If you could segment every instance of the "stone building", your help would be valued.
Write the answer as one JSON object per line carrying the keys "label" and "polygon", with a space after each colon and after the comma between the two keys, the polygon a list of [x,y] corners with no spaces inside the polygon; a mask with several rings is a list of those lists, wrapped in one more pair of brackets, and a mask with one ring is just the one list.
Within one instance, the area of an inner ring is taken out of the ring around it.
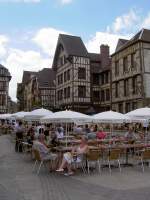
{"label": "stone building", "polygon": [[11,76],[8,70],[8,68],[7,70],[4,66],[0,65],[0,111],[1,115],[3,113],[7,113],[8,111],[8,97],[9,87],[9,83],[11,79]]}
{"label": "stone building", "polygon": [[70,109],[86,113],[97,112],[103,110],[110,110],[110,66],[109,47],[104,45],[101,46],[101,53],[99,54],[88,53],[88,52],[83,42],[80,37],[68,35],[60,34],[58,40],[54,57],[52,69],[56,71],[56,105],[57,109]]}
{"label": "stone building", "polygon": [[23,110],[30,111],[37,108],[42,107],[48,109],[53,110],[55,105],[55,73],[52,69],[48,68],[44,68],[44,69],[38,72],[36,72],[24,71],[23,76],[22,83],[20,83],[18,84],[17,95],[17,99],[18,97],[20,107],[19,110]]}
{"label": "stone building", "polygon": [[130,111],[134,109],[146,106],[150,106],[150,30],[144,29],[137,33],[134,37],[129,40],[125,40],[119,39],[115,52],[112,56],[112,109],[120,112],[125,113]]}

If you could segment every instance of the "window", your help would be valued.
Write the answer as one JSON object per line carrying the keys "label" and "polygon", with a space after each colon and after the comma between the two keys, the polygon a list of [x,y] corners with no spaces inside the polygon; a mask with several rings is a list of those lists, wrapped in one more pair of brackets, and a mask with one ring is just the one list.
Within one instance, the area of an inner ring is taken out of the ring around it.
{"label": "window", "polygon": [[135,55],[137,54],[134,53],[132,54],[131,55],[131,68],[132,70],[135,69],[136,65],[135,60]]}
{"label": "window", "polygon": [[123,113],[123,104],[121,102],[118,107],[119,108],[119,112],[122,113]]}
{"label": "window", "polygon": [[0,90],[6,90],[6,82],[0,81]]}
{"label": "window", "polygon": [[109,101],[110,99],[110,90],[108,89],[106,89],[106,101]]}
{"label": "window", "polygon": [[126,103],[125,108],[126,113],[130,111],[130,103]]}
{"label": "window", "polygon": [[101,101],[104,102],[105,100],[105,94],[104,90],[101,90]]}
{"label": "window", "polygon": [[119,82],[116,82],[115,87],[115,97],[118,98],[119,94]]}
{"label": "window", "polygon": [[132,80],[132,94],[137,94],[137,77],[133,77]]}
{"label": "window", "polygon": [[100,91],[93,91],[93,101],[97,101],[95,102],[100,101]]}
{"label": "window", "polygon": [[62,84],[63,82],[63,74],[59,74],[61,75],[58,75],[58,85]]}
{"label": "window", "polygon": [[67,70],[67,79],[69,82],[70,78],[70,70]]}
{"label": "window", "polygon": [[6,102],[6,96],[4,95],[0,95],[0,106],[5,106]]}
{"label": "window", "polygon": [[99,85],[99,74],[94,73],[92,77],[93,77],[92,83],[93,81],[93,85]]}
{"label": "window", "polygon": [[125,57],[123,59],[123,72],[127,72],[128,70],[128,59],[129,58]]}
{"label": "window", "polygon": [[109,72],[106,72],[105,75],[105,82],[106,84],[109,83]]}
{"label": "window", "polygon": [[67,80],[67,72],[65,70],[64,75],[64,82],[68,81]]}
{"label": "window", "polygon": [[85,98],[86,96],[86,86],[78,86],[78,97],[81,98]]}
{"label": "window", "polygon": [[59,90],[57,93],[57,96],[58,100],[62,100],[63,98],[63,90]]}
{"label": "window", "polygon": [[70,87],[68,87],[67,90],[67,98],[70,98]]}
{"label": "window", "polygon": [[67,88],[65,88],[64,91],[64,99],[68,98],[67,97]]}
{"label": "window", "polygon": [[78,79],[86,79],[86,68],[80,67],[78,69]]}
{"label": "window", "polygon": [[133,110],[137,109],[137,102],[133,102],[132,104],[132,108]]}
{"label": "window", "polygon": [[105,82],[104,77],[105,79],[104,74],[103,72],[101,75],[101,84],[103,85]]}
{"label": "window", "polygon": [[124,82],[124,96],[128,96],[129,92],[128,84],[128,80],[127,78]]}
{"label": "window", "polygon": [[115,64],[115,76],[118,76],[119,74],[119,61],[116,61]]}

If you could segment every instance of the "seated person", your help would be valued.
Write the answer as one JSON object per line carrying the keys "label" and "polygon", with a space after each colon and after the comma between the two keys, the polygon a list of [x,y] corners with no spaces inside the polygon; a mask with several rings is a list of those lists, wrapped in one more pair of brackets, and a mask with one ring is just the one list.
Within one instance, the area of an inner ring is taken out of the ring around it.
{"label": "seated person", "polygon": [[78,135],[83,134],[83,130],[81,126],[79,125],[77,126],[75,126],[73,130],[75,135]]}
{"label": "seated person", "polygon": [[132,128],[130,127],[127,133],[125,133],[125,136],[124,136],[126,140],[131,141],[133,141],[137,139],[137,138]]}
{"label": "seated person", "polygon": [[92,132],[91,133],[87,133],[88,140],[89,139],[96,139],[96,133]]}
{"label": "seated person", "polygon": [[86,124],[84,129],[83,130],[84,133],[86,134],[91,132],[90,128],[89,128],[88,124]]}
{"label": "seated person", "polygon": [[100,127],[99,130],[96,135],[97,139],[105,139],[107,135],[106,132],[104,132],[102,127]]}
{"label": "seated person", "polygon": [[[63,172],[65,167],[66,169],[67,167],[68,173],[67,173],[63,175],[68,175],[68,176],[73,174],[73,172],[71,168],[71,164],[72,162],[76,162],[78,163],[82,161],[83,155],[84,154],[88,152],[88,142],[87,144],[88,140],[87,137],[83,136],[82,135],[82,139],[80,145],[73,148],[72,151],[73,152],[70,152],[64,153],[62,162],[60,166],[56,171],[59,172]],[[75,154],[76,154],[76,158],[74,161],[73,156]]]}
{"label": "seated person", "polygon": [[33,142],[33,146],[32,147],[34,151],[34,149],[39,151],[41,159],[47,159],[56,160],[57,156],[57,154],[51,153],[49,149],[41,142],[41,139],[39,135],[38,138],[37,136]]}

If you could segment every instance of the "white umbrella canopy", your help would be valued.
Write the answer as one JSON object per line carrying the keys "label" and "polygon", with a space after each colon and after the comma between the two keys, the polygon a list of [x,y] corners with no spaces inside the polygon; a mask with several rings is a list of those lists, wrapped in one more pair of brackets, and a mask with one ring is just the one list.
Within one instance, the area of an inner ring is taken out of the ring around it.
{"label": "white umbrella canopy", "polygon": [[41,109],[37,109],[30,112],[26,115],[24,116],[24,120],[29,121],[36,121],[41,120],[39,119],[45,116],[51,115],[53,112],[49,110],[42,108]]}
{"label": "white umbrella canopy", "polygon": [[126,112],[126,116],[129,116],[132,120],[132,118],[136,119],[135,118],[139,119],[138,118],[144,119],[142,118],[146,119],[150,119],[150,108],[148,107],[143,107],[145,108],[140,108],[127,113]]}
{"label": "white umbrella canopy", "polygon": [[13,117],[16,119],[23,119],[25,115],[28,115],[29,113],[30,112],[21,111],[19,112],[14,113],[10,116]]}
{"label": "white umbrella canopy", "polygon": [[66,111],[62,111],[56,112],[48,116],[41,118],[41,122],[44,123],[71,123],[80,124],[92,122],[92,118],[89,116],[78,112],[67,110]]}
{"label": "white umbrella canopy", "polygon": [[129,117],[124,115],[124,114],[112,111],[105,111],[107,112],[103,112],[93,115],[92,117],[95,122],[100,123],[109,123],[113,124],[120,123],[129,122],[130,120],[130,118]]}
{"label": "white umbrella canopy", "polygon": [[7,113],[5,114],[0,114],[0,119],[10,119],[12,115],[12,114]]}

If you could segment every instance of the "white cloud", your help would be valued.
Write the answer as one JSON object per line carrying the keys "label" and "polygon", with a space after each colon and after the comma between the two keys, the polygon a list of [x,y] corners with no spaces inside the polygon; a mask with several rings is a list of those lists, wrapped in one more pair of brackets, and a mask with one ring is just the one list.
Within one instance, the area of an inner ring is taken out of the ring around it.
{"label": "white cloud", "polygon": [[126,35],[126,36],[121,35],[117,34],[111,34],[107,32],[96,32],[96,33],[86,44],[86,46],[89,52],[101,53],[100,52],[100,45],[103,44],[108,44],[110,47],[110,53],[113,53],[114,52],[119,38],[129,39],[128,38],[130,37]]}
{"label": "white cloud", "polygon": [[148,13],[148,14],[144,19],[142,25],[143,28],[150,28],[150,13]]}
{"label": "white cloud", "polygon": [[60,3],[63,5],[72,3],[73,0],[60,0]]}
{"label": "white cloud", "polygon": [[50,56],[53,56],[55,51],[56,46],[58,37],[59,35],[59,33],[65,33],[64,31],[53,29],[55,28],[42,28],[44,29],[40,29],[35,35],[32,39],[32,41],[42,49],[42,51]]}
{"label": "white cloud", "polygon": [[17,49],[9,49],[9,53],[7,58],[6,59],[2,64],[8,68],[12,76],[12,79],[10,83],[10,95],[13,99],[14,101],[16,98],[16,93],[17,83],[22,81],[23,70],[36,71],[37,71],[45,67],[50,67],[51,65],[52,60],[42,57],[40,53],[33,51],[24,51]]}
{"label": "white cloud", "polygon": [[117,17],[112,24],[112,25],[107,27],[107,31],[109,32],[118,33],[126,32],[124,33],[130,32],[134,32],[134,31],[137,27],[141,21],[140,17],[138,15],[138,11],[136,11],[133,9],[132,9],[127,13]]}
{"label": "white cloud", "polygon": [[9,38],[8,37],[4,35],[0,35],[0,56],[1,58],[5,56],[7,52],[7,45],[9,42]]}
{"label": "white cloud", "polygon": [[0,2],[5,3],[38,3],[42,0],[0,0]]}

